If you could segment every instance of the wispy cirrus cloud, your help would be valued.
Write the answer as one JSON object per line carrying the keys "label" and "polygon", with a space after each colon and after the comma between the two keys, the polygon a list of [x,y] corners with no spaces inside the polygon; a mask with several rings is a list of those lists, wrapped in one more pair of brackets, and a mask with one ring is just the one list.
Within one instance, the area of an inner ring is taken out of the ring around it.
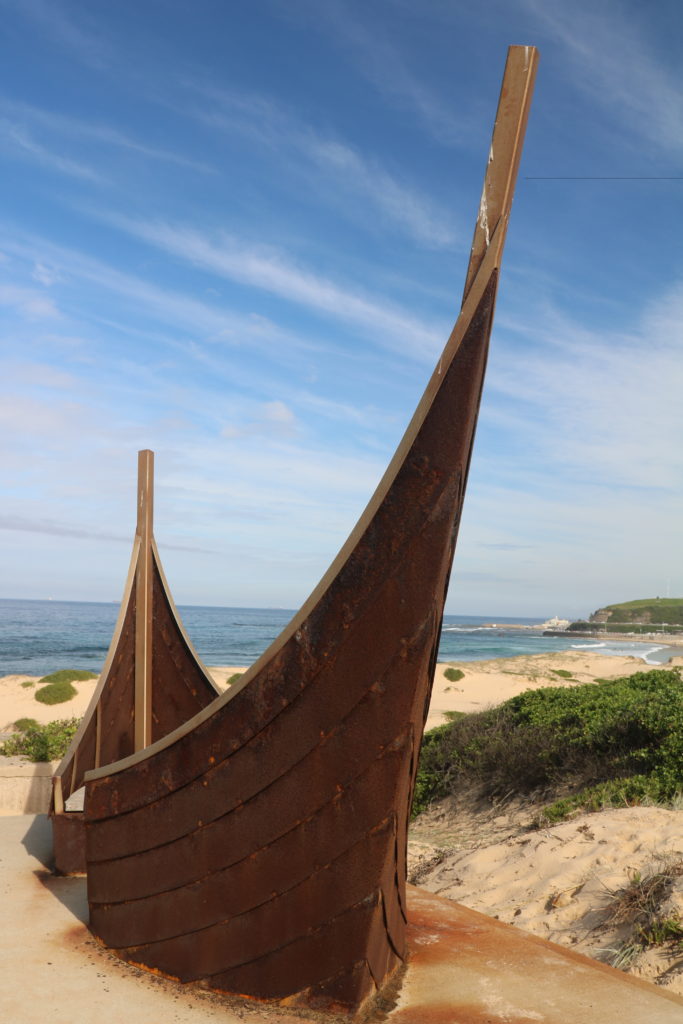
{"label": "wispy cirrus cloud", "polygon": [[636,125],[639,134],[663,150],[679,157],[683,154],[683,89],[679,66],[668,68],[648,43],[649,14],[646,7],[635,7],[630,15],[622,3],[617,5],[609,0],[599,5],[582,3],[569,5],[560,0],[521,0],[522,6],[563,48],[572,69],[572,79],[578,88],[590,94],[591,99],[629,127],[631,133]]}
{"label": "wispy cirrus cloud", "polygon": [[17,13],[29,20],[50,39],[51,44],[56,44],[74,54],[85,64],[97,70],[109,65],[113,59],[111,46],[95,23],[91,12],[82,7],[78,7],[78,23],[60,0],[0,0],[0,5]]}
{"label": "wispy cirrus cloud", "polygon": [[41,148],[37,141],[29,139],[27,125],[38,126],[49,135],[98,143],[139,154],[148,159],[170,163],[203,173],[215,173],[215,169],[207,164],[171,150],[153,146],[119,130],[113,126],[70,116],[24,103],[15,102],[7,98],[0,98],[0,108],[7,116],[5,124],[13,127],[13,137],[16,144]]}
{"label": "wispy cirrus cloud", "polygon": [[325,135],[271,98],[260,95],[229,92],[190,82],[189,87],[211,100],[210,108],[203,106],[195,110],[195,116],[211,127],[232,135],[236,132],[285,156],[291,172],[305,177],[310,187],[320,190],[324,181],[325,192],[343,196],[346,203],[353,196],[374,208],[384,221],[421,244],[431,248],[448,248],[456,246],[459,240],[451,212],[441,208],[429,197],[391,173],[376,159],[363,153],[347,141]]}
{"label": "wispy cirrus cloud", "polygon": [[[103,530],[96,530],[48,518],[35,517],[0,513],[0,531],[24,532],[83,540],[107,541],[130,544],[132,539],[130,534],[117,533]],[[205,548],[197,545],[181,544],[165,540],[164,547],[169,550],[195,552],[213,553],[212,549]]]}
{"label": "wispy cirrus cloud", "polygon": [[258,288],[317,313],[351,324],[370,334],[379,346],[400,352],[413,359],[422,360],[436,355],[443,332],[426,324],[395,304],[375,299],[361,290],[342,285],[306,269],[286,253],[271,247],[253,245],[223,233],[211,237],[192,228],[160,222],[149,222],[97,211],[94,215],[177,258],[195,265],[220,277]]}
{"label": "wispy cirrus cloud", "polygon": [[526,441],[516,465],[525,464],[527,450],[533,463],[541,455],[534,490],[547,486],[542,471],[543,463],[554,467],[553,479],[574,481],[597,477],[602,488],[660,489],[662,493],[669,491],[683,475],[683,455],[679,441],[683,431],[683,370],[679,340],[683,331],[683,285],[679,281],[648,302],[630,333],[590,329],[547,303],[535,310],[530,309],[526,338],[534,343],[523,348],[505,339],[497,358],[492,360],[489,384],[498,401],[484,404],[484,420],[503,418],[507,429]]}
{"label": "wispy cirrus cloud", "polygon": [[[359,15],[356,9],[342,0],[328,0],[323,4],[306,2],[302,6],[306,13],[307,22],[313,21],[325,29],[331,37],[349,53],[357,71],[365,77],[383,98],[397,107],[411,112],[431,136],[443,145],[460,145],[471,137],[472,126],[460,117],[454,116],[452,108],[413,71],[398,47],[389,38],[385,21],[380,30],[370,19]],[[367,9],[363,7],[363,15],[367,14]],[[292,15],[288,4],[288,16]]]}
{"label": "wispy cirrus cloud", "polygon": [[61,314],[52,298],[38,289],[25,287],[14,284],[0,285],[0,306],[12,307],[23,316],[29,319],[58,318]]}
{"label": "wispy cirrus cloud", "polygon": [[55,151],[37,140],[21,125],[2,117],[0,124],[2,146],[6,152],[45,166],[50,170],[76,178],[100,184],[104,183],[107,179],[91,167]]}

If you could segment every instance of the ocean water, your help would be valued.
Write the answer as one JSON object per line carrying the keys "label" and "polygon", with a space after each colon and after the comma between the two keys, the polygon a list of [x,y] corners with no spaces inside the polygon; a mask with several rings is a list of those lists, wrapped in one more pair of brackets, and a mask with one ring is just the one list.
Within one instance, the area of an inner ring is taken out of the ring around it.
{"label": "ocean water", "polygon": [[[0,599],[0,676],[10,674],[44,675],[61,668],[80,668],[99,672],[106,656],[118,612],[118,603],[99,603]],[[613,642],[567,637],[544,637],[541,630],[516,630],[508,628],[511,623],[533,625],[539,620],[494,616],[447,616],[444,621],[439,650],[439,661],[471,661],[572,649],[585,649],[597,653],[639,656],[652,665],[668,660],[670,649],[660,645],[618,640]],[[279,609],[256,609],[180,606],[179,611],[187,632],[203,661],[209,665],[250,665],[266,649],[292,617],[294,611]]]}

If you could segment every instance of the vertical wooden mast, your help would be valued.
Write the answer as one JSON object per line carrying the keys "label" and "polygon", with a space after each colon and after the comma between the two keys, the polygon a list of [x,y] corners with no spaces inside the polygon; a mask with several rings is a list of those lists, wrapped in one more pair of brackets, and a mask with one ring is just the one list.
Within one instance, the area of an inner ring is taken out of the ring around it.
{"label": "vertical wooden mast", "polygon": [[151,450],[142,450],[138,454],[137,523],[136,534],[141,539],[136,574],[135,681],[134,722],[134,743],[136,752],[152,743],[152,657],[153,615],[153,488],[154,454]]}

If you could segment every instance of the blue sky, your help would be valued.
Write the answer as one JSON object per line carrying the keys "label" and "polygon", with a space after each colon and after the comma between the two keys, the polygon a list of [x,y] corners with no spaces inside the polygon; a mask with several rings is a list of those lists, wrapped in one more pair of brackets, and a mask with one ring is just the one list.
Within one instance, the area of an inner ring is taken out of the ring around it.
{"label": "blue sky", "polygon": [[297,607],[317,582],[369,499],[413,411],[457,314],[507,44],[534,44],[540,48],[540,66],[504,260],[489,369],[447,611],[457,614],[579,615],[616,600],[682,594],[683,278],[683,8],[677,0],[645,5],[625,0],[490,0],[480,6],[449,0],[116,0],[0,0],[0,148],[4,184],[0,198],[0,352],[2,495],[0,506],[0,597],[119,600],[134,526],[136,451],[146,446],[156,450],[155,532],[178,603]]}

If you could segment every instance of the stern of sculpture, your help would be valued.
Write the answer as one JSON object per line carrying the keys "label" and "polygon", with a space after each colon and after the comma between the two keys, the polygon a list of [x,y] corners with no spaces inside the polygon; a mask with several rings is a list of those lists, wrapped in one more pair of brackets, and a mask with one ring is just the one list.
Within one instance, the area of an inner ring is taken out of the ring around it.
{"label": "stern of sculpture", "polygon": [[60,813],[51,813],[50,817],[52,826],[53,837],[54,871],[59,875],[84,874],[87,870],[84,815],[82,811],[64,811]]}

